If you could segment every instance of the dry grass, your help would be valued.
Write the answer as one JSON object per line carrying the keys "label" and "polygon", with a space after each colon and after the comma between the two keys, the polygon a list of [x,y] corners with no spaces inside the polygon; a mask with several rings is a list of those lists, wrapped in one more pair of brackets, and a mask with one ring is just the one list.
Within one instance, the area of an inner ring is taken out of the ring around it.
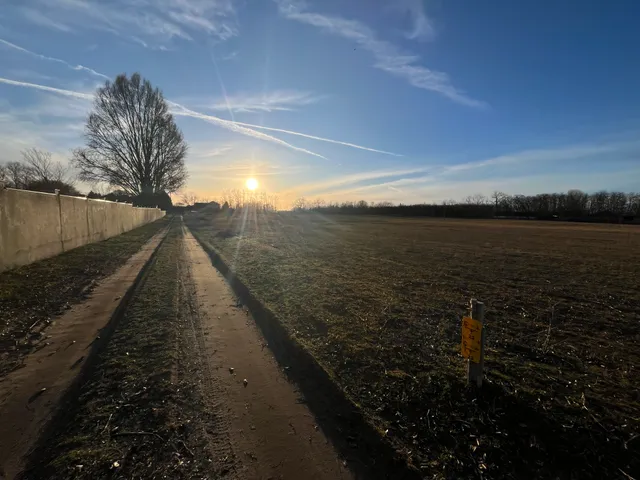
{"label": "dry grass", "polygon": [[[346,393],[414,466],[428,476],[445,477],[475,476],[485,478],[531,477],[548,478],[611,478],[640,469],[640,439],[635,437],[640,426],[639,354],[637,346],[640,339],[640,230],[636,227],[509,221],[476,221],[333,216],[238,212],[230,219],[226,215],[190,216],[184,220],[234,267],[239,277],[334,377]],[[464,387],[464,363],[459,354],[460,321],[472,296],[486,302],[488,327],[487,384],[479,396]]]}

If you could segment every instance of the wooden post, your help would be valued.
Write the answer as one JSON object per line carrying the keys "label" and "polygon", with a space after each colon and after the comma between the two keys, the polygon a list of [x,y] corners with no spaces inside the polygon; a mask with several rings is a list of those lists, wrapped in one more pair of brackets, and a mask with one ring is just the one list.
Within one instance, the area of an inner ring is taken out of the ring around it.
{"label": "wooden post", "polygon": [[[467,384],[470,385],[475,384],[478,388],[482,387],[484,363],[485,337],[485,329],[483,324],[481,332],[481,338],[480,361],[479,363],[472,362],[469,358],[467,361]],[[485,307],[483,303],[476,300],[477,299],[471,299],[471,318],[475,319],[482,323],[484,322]]]}

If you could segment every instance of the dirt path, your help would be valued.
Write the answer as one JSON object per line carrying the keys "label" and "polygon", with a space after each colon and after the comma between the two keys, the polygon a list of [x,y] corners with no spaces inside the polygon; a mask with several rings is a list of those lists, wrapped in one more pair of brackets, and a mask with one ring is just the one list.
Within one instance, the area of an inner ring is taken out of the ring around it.
{"label": "dirt path", "polygon": [[208,256],[189,231],[184,228],[184,240],[190,264],[183,282],[192,282],[198,303],[195,314],[199,317],[193,324],[197,348],[203,360],[204,388],[209,390],[208,397],[220,420],[212,448],[219,452],[228,452],[234,458],[229,471],[231,478],[254,479],[352,479],[349,471],[321,430],[295,387],[289,383],[267,347],[253,320],[237,301],[225,280],[212,265]]}
{"label": "dirt path", "polygon": [[0,478],[12,479],[22,468],[25,456],[35,443],[63,394],[72,383],[90,352],[92,344],[99,336],[100,330],[107,325],[118,305],[165,234],[166,229],[157,234],[120,268],[113,274],[100,282],[86,301],[73,307],[54,321],[46,331],[46,339],[37,350],[25,359],[24,367],[10,373],[0,381]]}

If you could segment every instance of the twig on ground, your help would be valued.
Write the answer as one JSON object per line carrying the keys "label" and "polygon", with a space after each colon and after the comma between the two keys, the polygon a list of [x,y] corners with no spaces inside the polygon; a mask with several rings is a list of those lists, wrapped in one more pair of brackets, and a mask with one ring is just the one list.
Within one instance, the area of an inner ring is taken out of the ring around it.
{"label": "twig on ground", "polygon": [[42,320],[40,319],[36,320],[29,328],[28,331],[30,332],[33,328],[35,326]]}
{"label": "twig on ground", "polygon": [[113,414],[114,413],[110,414],[108,419],[104,427],[101,432],[102,433],[106,430],[108,426],[113,415]]}
{"label": "twig on ground", "polygon": [[182,440],[178,440],[178,441],[189,455],[193,458],[195,458],[195,454],[187,447],[186,443]]}
{"label": "twig on ground", "polygon": [[629,480],[635,480],[634,477],[633,477],[622,470],[623,469],[618,468],[619,471]]}

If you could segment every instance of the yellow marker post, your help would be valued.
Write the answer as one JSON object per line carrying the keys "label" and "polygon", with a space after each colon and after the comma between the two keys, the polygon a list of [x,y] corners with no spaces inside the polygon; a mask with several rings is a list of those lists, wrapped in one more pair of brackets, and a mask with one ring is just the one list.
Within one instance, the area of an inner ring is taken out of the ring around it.
{"label": "yellow marker post", "polygon": [[461,352],[463,357],[466,358],[475,363],[480,363],[481,351],[481,346],[482,324],[480,321],[464,316],[462,326],[462,335]]}
{"label": "yellow marker post", "polygon": [[485,332],[483,328],[484,314],[484,304],[472,298],[471,303],[471,312],[469,317],[464,317],[462,324],[462,333],[461,352],[463,357],[467,359],[467,384],[474,384],[478,387],[482,387],[484,362]]}

